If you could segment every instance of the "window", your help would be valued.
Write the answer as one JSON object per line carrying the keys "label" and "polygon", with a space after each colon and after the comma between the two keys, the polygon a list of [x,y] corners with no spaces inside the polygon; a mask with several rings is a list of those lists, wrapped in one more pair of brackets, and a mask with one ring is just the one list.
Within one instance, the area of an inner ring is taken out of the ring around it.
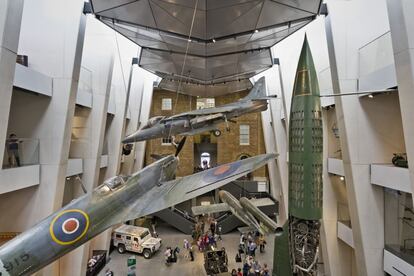
{"label": "window", "polygon": [[137,242],[138,242],[138,238],[134,238],[134,241]]}
{"label": "window", "polygon": [[215,99],[213,98],[197,98],[197,109],[199,109],[210,108],[215,107]]}
{"label": "window", "polygon": [[126,236],[126,240],[131,240],[131,237],[130,236]]}
{"label": "window", "polygon": [[171,146],[172,144],[172,139],[171,137],[165,138],[166,137],[162,138],[162,142],[161,145],[166,145]]}
{"label": "window", "polygon": [[162,110],[172,110],[172,99],[170,98],[163,98],[162,101]]}
{"label": "window", "polygon": [[249,125],[240,125],[240,145],[248,145],[250,144],[249,137],[249,132],[250,130]]}
{"label": "window", "polygon": [[119,239],[123,238],[122,237],[120,234],[116,234],[116,238]]}
{"label": "window", "polygon": [[140,235],[140,239],[143,240],[144,239],[149,235],[151,234],[146,230],[147,231],[145,231]]}

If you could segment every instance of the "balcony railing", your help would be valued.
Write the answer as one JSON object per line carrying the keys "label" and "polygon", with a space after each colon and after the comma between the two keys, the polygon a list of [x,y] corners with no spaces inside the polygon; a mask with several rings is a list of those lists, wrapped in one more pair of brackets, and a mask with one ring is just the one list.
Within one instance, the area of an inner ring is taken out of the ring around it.
{"label": "balcony railing", "polygon": [[363,46],[359,50],[359,90],[362,91],[378,89],[385,89],[396,86],[396,78],[392,43],[390,31],[388,31]]}
{"label": "balcony railing", "polygon": [[3,164],[2,168],[4,169],[22,166],[26,166],[39,164],[39,139],[33,138],[15,138],[17,139],[9,140],[11,139],[6,140],[6,144],[4,157]]}

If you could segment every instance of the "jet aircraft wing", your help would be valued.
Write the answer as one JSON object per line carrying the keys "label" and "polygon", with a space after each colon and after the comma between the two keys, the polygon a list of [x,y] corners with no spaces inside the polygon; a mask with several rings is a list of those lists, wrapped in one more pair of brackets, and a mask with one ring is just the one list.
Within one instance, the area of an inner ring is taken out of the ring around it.
{"label": "jet aircraft wing", "polygon": [[201,109],[190,111],[179,114],[169,117],[168,116],[168,120],[186,116],[197,116],[213,114],[220,113],[227,113],[236,110],[238,107],[235,105],[225,105],[227,106],[216,107]]}
{"label": "jet aircraft wing", "polygon": [[198,173],[183,177],[179,179],[164,182],[148,191],[143,198],[131,206],[127,216],[126,220],[134,219],[142,216],[151,214],[166,208],[196,197],[216,189],[249,173],[264,165],[271,160],[276,158],[278,154],[264,154],[237,161],[232,163],[224,164]]}
{"label": "jet aircraft wing", "polygon": [[196,206],[192,207],[192,211],[193,215],[199,215],[206,214],[223,212],[230,211],[228,204],[224,203],[220,203],[218,204],[207,205],[201,206]]}

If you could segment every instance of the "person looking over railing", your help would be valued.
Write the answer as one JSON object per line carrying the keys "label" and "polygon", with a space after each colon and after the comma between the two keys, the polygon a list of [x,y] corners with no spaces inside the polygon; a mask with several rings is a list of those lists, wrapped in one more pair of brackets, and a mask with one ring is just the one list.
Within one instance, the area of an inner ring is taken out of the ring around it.
{"label": "person looking over railing", "polygon": [[14,133],[13,133],[9,135],[9,137],[6,142],[7,145],[8,159],[10,167],[14,167],[17,165],[19,168],[20,166],[19,147],[19,143],[23,142],[21,141],[20,141]]}

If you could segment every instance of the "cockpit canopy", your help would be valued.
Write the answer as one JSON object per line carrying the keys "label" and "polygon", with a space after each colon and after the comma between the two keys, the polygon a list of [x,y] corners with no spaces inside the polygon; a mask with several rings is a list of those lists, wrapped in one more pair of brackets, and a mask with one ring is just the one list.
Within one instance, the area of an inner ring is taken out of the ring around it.
{"label": "cockpit canopy", "polygon": [[102,185],[98,188],[98,192],[102,195],[108,193],[109,191],[113,191],[118,189],[123,186],[128,179],[128,176],[118,175],[120,176],[115,176],[108,179],[104,181]]}
{"label": "cockpit canopy", "polygon": [[148,121],[141,129],[145,129],[153,127],[155,125],[163,119],[166,117],[164,116],[157,116],[150,118]]}

